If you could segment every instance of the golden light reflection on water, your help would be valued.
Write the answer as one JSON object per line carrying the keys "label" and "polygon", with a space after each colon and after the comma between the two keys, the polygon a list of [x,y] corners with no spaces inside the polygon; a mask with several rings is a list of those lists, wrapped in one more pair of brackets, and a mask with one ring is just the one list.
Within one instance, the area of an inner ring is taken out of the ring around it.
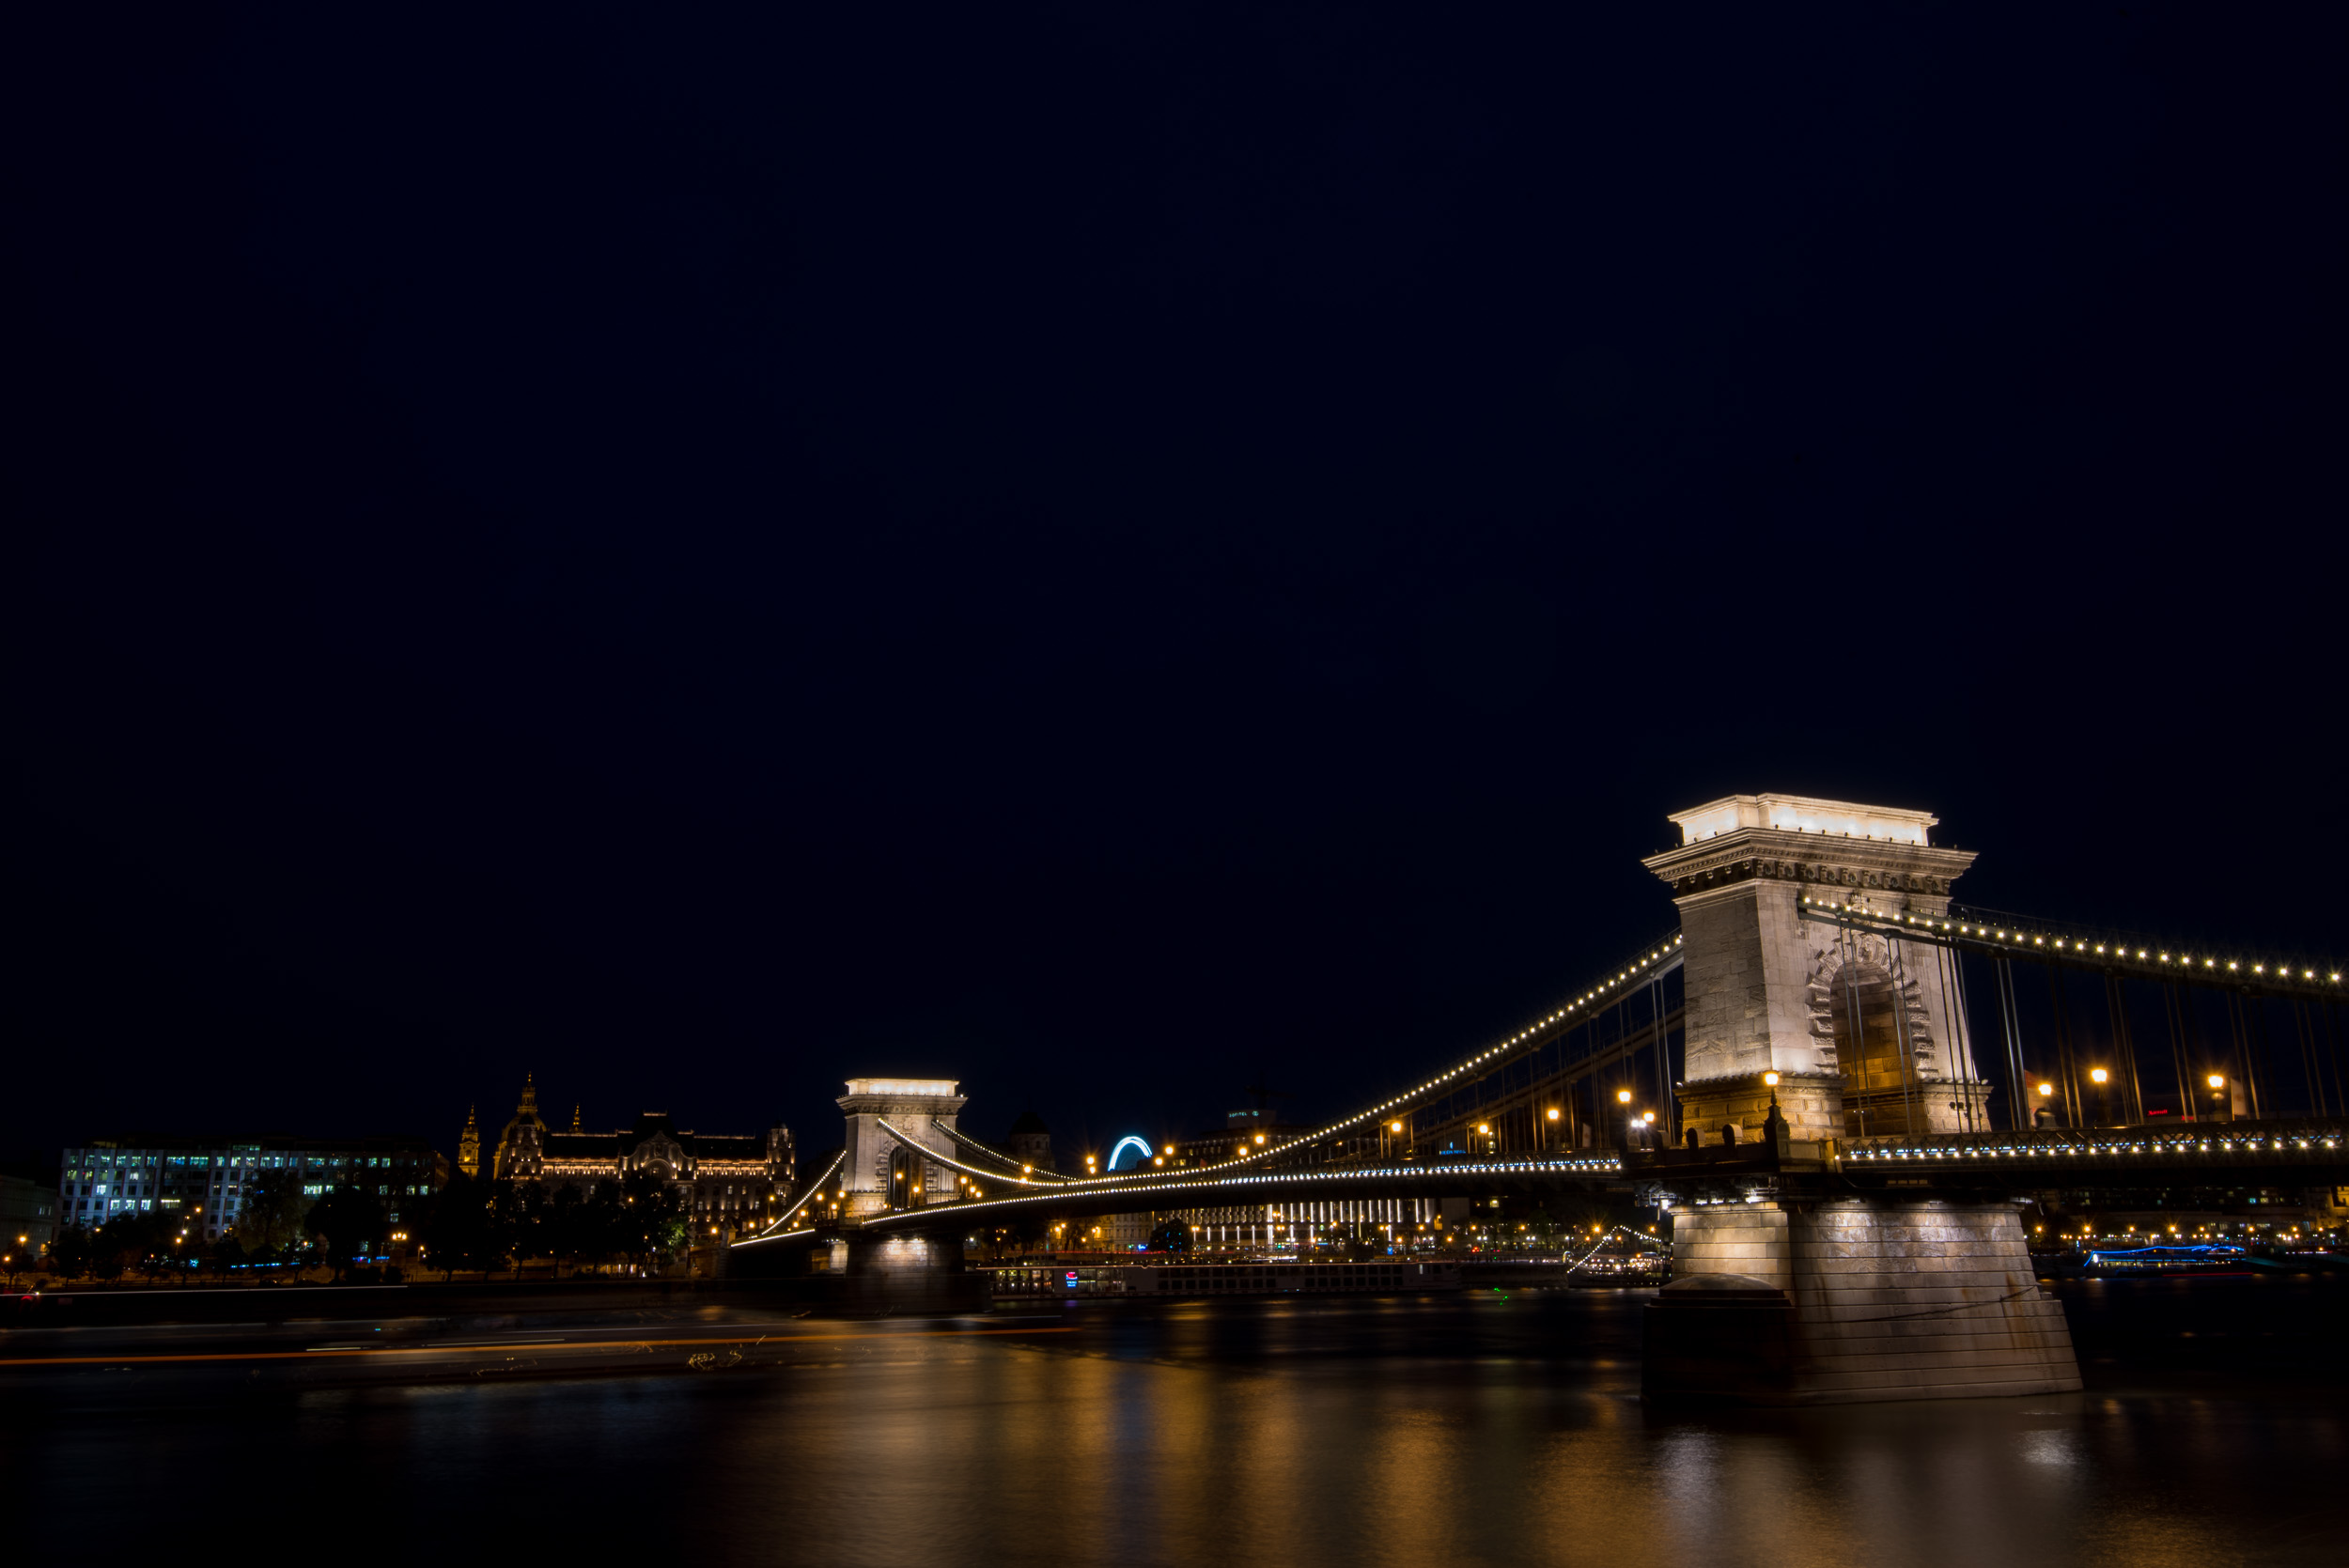
{"label": "golden light reflection on water", "polygon": [[[2301,1302],[2298,1336],[2261,1382],[2232,1354],[2164,1382],[2162,1357],[2092,1396],[1754,1412],[1659,1410],[1639,1399],[1637,1296],[1214,1302],[1003,1315],[969,1339],[945,1326],[853,1325],[762,1348],[737,1371],[484,1385],[224,1390],[202,1374],[70,1376],[22,1386],[0,1438],[0,1498],[23,1501],[32,1521],[95,1518],[132,1533],[183,1520],[172,1492],[121,1487],[121,1474],[170,1474],[216,1452],[266,1453],[288,1510],[347,1533],[350,1497],[397,1498],[366,1517],[367,1548],[410,1561],[466,1542],[481,1555],[537,1555],[555,1535],[590,1556],[852,1565],[1069,1564],[1673,1564],[2120,1565],[2135,1568],[2332,1560],[2332,1498],[2349,1457],[2349,1405],[2304,1369],[2332,1340],[2326,1293],[2246,1297],[2235,1326],[2268,1331],[2278,1306]],[[2189,1317],[2127,1319],[2139,1343],[2189,1324],[2210,1343],[2213,1300],[2194,1299]]]}
{"label": "golden light reflection on water", "polygon": [[2145,1443],[2140,1412],[2045,1399],[1672,1418],[1640,1404],[1632,1369],[1524,1357],[1357,1357],[1330,1340],[1331,1316],[1311,1306],[1221,1303],[1102,1325],[1098,1336],[913,1351],[886,1347],[775,1386],[770,1420],[745,1423],[752,1470],[793,1478],[770,1522],[795,1545],[788,1560],[847,1563],[1037,1562],[1756,1564],[2126,1562],[2138,1568],[2240,1560],[2240,1530],[2150,1476],[2164,1452],[2200,1452],[2190,1407],[2168,1411],[2170,1451]]}

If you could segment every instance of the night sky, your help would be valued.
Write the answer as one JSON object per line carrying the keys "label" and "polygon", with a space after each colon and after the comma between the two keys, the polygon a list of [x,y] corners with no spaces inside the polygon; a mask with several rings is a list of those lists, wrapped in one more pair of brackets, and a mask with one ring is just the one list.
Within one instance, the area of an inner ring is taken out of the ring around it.
{"label": "night sky", "polygon": [[1556,1000],[1674,923],[1639,857],[1671,842],[1664,815],[1729,792],[1782,790],[1932,809],[1982,863],[1959,887],[1977,905],[2344,955],[2332,849],[2341,834],[2349,9],[2311,7],[1541,7],[1528,11],[1153,4],[1017,8],[42,8],[10,21],[6,63],[5,492],[0,1157],[128,1127],[423,1131],[451,1154],[468,1102],[501,1125],[528,1069],[555,1117],[608,1128],[649,1107],[712,1132],[791,1123],[809,1151],[834,1143],[848,1074],[957,1076],[986,1135],[1032,1104],[1068,1140],[1203,1126],[1268,1081],[1299,1116],[1339,1110]]}

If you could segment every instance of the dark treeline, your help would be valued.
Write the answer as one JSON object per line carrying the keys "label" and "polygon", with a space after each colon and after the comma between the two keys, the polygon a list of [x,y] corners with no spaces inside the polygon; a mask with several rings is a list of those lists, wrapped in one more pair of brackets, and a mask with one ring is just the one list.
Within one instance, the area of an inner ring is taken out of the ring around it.
{"label": "dark treeline", "polygon": [[395,1246],[412,1247],[418,1265],[444,1278],[552,1264],[557,1272],[624,1265],[650,1266],[684,1249],[689,1232],[683,1198],[658,1179],[644,1174],[553,1188],[478,1180],[459,1174],[427,1202],[418,1217],[394,1223],[381,1201],[354,1187],[337,1186],[318,1198],[305,1195],[292,1177],[257,1187],[233,1232],[207,1247],[193,1218],[167,1212],[129,1213],[95,1228],[67,1227],[48,1251],[48,1272],[56,1280],[230,1277],[239,1272],[332,1267],[335,1278],[383,1279],[383,1271],[358,1264]]}

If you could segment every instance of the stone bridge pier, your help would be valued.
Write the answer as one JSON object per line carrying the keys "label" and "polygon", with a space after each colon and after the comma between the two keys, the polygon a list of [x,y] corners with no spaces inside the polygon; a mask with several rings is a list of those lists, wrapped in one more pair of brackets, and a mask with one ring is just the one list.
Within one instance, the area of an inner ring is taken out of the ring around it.
{"label": "stone bridge pier", "polygon": [[1884,915],[1941,916],[1972,853],[1932,846],[1930,814],[1794,796],[1734,796],[1673,815],[1682,844],[1643,862],[1671,887],[1681,914],[1687,1026],[1682,1119],[1703,1142],[1779,1141],[1788,1172],[1727,1202],[1716,1183],[1707,1201],[1674,1208],[1674,1280],[1646,1311],[1645,1386],[1655,1395],[1794,1405],[2077,1390],[2078,1371],[2061,1307],[2039,1289],[2015,1206],[1973,1195],[1855,1196],[1833,1177],[1835,1144],[1851,1138],[1984,1129],[1987,1090],[1975,1070],[1951,956],[1937,946],[1860,935],[1805,914],[1808,899],[1855,905]]}
{"label": "stone bridge pier", "polygon": [[1884,1200],[1830,1197],[1689,1208],[1673,1214],[1674,1280],[1646,1311],[1642,1381],[1652,1396],[1770,1405],[1827,1404],[2046,1393],[2078,1389],[2080,1379],[2061,1307],[2039,1287],[2014,1206],[1924,1198]]}

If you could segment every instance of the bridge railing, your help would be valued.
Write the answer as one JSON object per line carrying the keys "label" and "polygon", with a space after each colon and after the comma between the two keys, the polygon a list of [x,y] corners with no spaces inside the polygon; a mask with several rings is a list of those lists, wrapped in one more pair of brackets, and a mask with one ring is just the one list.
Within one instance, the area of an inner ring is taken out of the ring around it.
{"label": "bridge railing", "polygon": [[2341,1117],[2207,1122],[2097,1128],[2037,1128],[2020,1131],[1879,1137],[1843,1144],[1840,1157],[1847,1163],[1928,1163],[2023,1157],[2030,1159],[2171,1157],[2197,1157],[2216,1154],[2233,1157],[2268,1156],[2289,1160],[2339,1157],[2349,1163],[2349,1125]]}

